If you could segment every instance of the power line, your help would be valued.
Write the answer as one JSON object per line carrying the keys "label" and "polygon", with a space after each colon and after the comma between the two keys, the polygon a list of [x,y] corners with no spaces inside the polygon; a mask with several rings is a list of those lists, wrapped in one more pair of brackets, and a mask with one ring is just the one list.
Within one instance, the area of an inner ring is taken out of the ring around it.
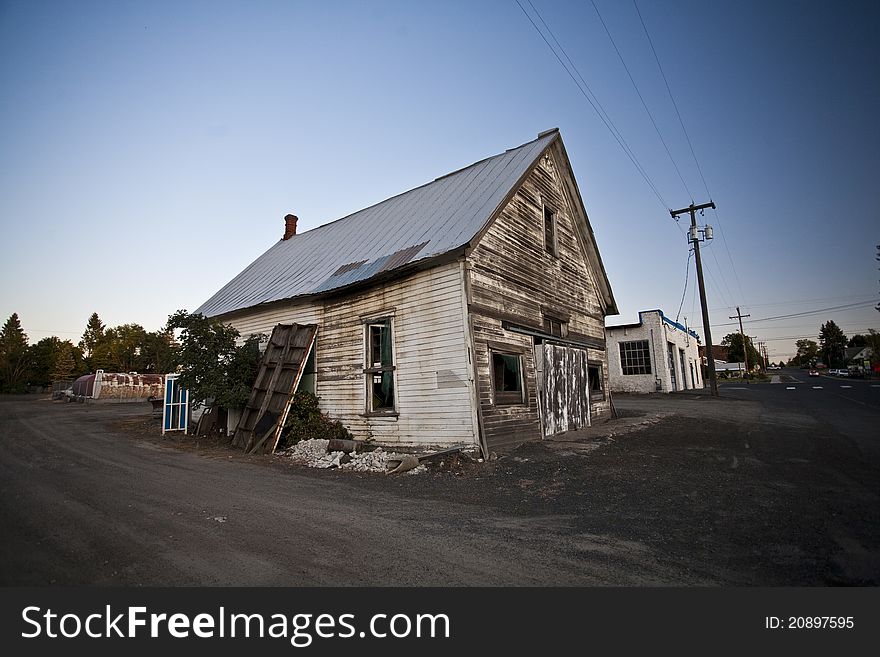
{"label": "power line", "polygon": [[678,323],[687,290],[688,283],[691,255],[693,254],[693,250],[689,248],[687,261],[686,266],[686,274],[683,292],[679,308],[676,317],[675,321]]}
{"label": "power line", "polygon": [[694,198],[665,140],[662,135],[656,122],[644,98],[611,33],[600,12],[595,0],[590,0],[604,29],[634,88],[668,156],[686,191],[692,202]]}
{"label": "power line", "polygon": [[[787,301],[779,301],[760,304],[748,304],[750,309],[762,307],[791,305],[807,303],[811,303],[829,301],[839,301],[847,299],[854,299],[864,297],[864,294],[857,294],[855,295],[839,295],[828,297],[811,298]],[[729,308],[723,307],[717,307],[710,310],[729,310]]]}
{"label": "power line", "polygon": [[711,196],[693,147],[692,143],[684,123],[668,81],[645,23],[638,7],[636,0],[633,0],[633,3],[657,64],[676,113],[685,136],[707,194],[711,199]]}
{"label": "power line", "polygon": [[[529,14],[519,0],[515,0],[519,7],[546,44],[585,98],[611,133],[621,148],[636,168],[666,211],[669,207],[636,157],[603,108],[600,110],[601,104],[586,83],[575,65],[571,62],[571,66],[581,79],[583,86],[568,67],[559,54]],[[549,27],[531,1],[527,0],[535,13],[563,54],[570,63],[571,61]]]}
{"label": "power line", "polygon": [[[852,309],[874,303],[874,299],[860,302],[820,309],[782,315],[751,320],[750,324],[767,321],[771,321],[818,314],[826,312]],[[725,323],[713,325],[713,327],[718,327],[736,325],[735,321],[734,323]]]}
{"label": "power line", "polygon": [[[662,78],[680,124],[707,195],[711,199],[712,195],[709,189],[690,137],[675,99],[656,50],[638,6],[637,1],[633,0],[634,6],[653,54]],[[740,279],[726,239],[726,233],[723,229],[722,223],[717,209],[713,208],[721,237],[728,255],[732,270],[742,299],[744,296]]]}

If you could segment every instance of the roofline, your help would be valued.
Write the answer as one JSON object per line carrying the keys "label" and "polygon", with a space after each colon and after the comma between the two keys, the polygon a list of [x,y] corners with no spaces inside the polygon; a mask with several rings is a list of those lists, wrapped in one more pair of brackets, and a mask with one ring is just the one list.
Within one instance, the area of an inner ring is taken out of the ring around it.
{"label": "roofline", "polygon": [[455,261],[463,256],[467,246],[465,244],[436,255],[413,261],[399,267],[379,273],[369,278],[355,281],[346,285],[319,292],[297,295],[259,303],[207,317],[224,321],[234,318],[238,314],[251,312],[257,309],[261,310],[282,305],[296,305],[346,295],[352,292],[376,287],[407,276]]}
{"label": "roofline", "polygon": [[619,314],[619,310],[615,300],[609,279],[595,237],[586,207],[583,201],[572,166],[563,142],[560,137],[559,143],[562,156],[564,157],[567,168],[571,173],[570,178],[576,197],[576,201],[583,210],[586,225],[589,232],[588,236],[591,242],[594,247],[593,251],[595,255],[604,287],[603,291],[606,297],[606,315],[612,315]]}
{"label": "roofline", "polygon": [[[486,157],[448,173],[437,177],[432,180],[393,195],[354,211],[342,217],[332,220],[296,234],[288,239],[295,239],[297,236],[316,231],[349,218],[354,215],[365,211],[399,197],[403,196],[421,188],[426,187],[440,180],[462,172],[511,151],[519,149],[537,141],[554,132],[559,133],[559,128],[553,128],[539,134],[537,138],[528,141],[499,153]],[[521,185],[523,181],[518,181],[516,188]]]}
{"label": "roofline", "polygon": [[660,308],[654,309],[639,311],[639,322],[628,324],[605,326],[606,330],[632,328],[636,328],[643,325],[643,315],[649,313],[659,313],[662,321],[678,329],[686,332],[699,341],[702,339],[691,329],[665,316],[664,312]]}
{"label": "roofline", "polygon": [[[536,164],[554,145],[558,143],[567,169],[570,175],[564,176],[571,181],[576,195],[575,200],[582,212],[588,232],[587,236],[592,246],[591,251],[595,256],[599,270],[597,274],[602,278],[599,283],[602,287],[602,298],[605,303],[604,315],[620,314],[601,257],[583,200],[580,194],[570,161],[565,150],[559,129],[553,128],[539,133],[538,138],[510,150],[521,147],[555,133],[554,138],[550,140],[545,148],[535,156],[523,174],[512,187],[489,217],[484,225],[468,243],[468,248],[473,249],[479,242],[504,209],[520,189],[533,170]],[[591,254],[586,254],[589,261]]]}

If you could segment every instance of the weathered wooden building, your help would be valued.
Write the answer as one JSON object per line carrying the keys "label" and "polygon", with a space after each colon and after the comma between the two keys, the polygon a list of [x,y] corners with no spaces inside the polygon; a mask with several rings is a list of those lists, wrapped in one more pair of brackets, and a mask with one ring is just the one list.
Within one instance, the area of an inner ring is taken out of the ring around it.
{"label": "weathered wooden building", "polygon": [[358,436],[388,445],[425,447],[474,443],[487,454],[526,441],[587,426],[592,419],[609,413],[604,317],[618,312],[560,133],[552,129],[531,141],[321,227],[296,234],[296,216],[287,215],[284,237],[196,310],[233,325],[244,335],[269,334],[277,323],[315,324],[318,330],[301,385],[317,393],[322,408]]}

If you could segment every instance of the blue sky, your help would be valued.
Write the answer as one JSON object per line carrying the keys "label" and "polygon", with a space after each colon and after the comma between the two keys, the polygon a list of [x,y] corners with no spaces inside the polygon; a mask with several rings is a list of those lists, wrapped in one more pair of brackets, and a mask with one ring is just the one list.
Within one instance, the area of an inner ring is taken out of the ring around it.
{"label": "blue sky", "polygon": [[[137,322],[154,331],[178,307],[193,310],[280,237],[286,212],[300,216],[300,231],[317,226],[560,127],[621,312],[611,323],[634,321],[639,310],[659,307],[675,318],[682,298],[688,253],[684,236],[667,211],[712,198],[719,207],[701,220],[714,225],[717,238],[703,249],[714,341],[723,338],[736,305],[756,319],[861,303],[854,308],[746,325],[746,332],[768,342],[772,359],[793,354],[795,337],[816,335],[821,322],[833,318],[848,335],[880,327],[878,267],[880,172],[880,51],[876,30],[880,13],[877,3],[748,2],[640,0],[638,4],[689,133],[706,186],[699,174],[632,1],[595,0],[688,186],[682,185],[590,1],[566,2],[532,1],[658,189],[657,198],[514,1],[456,2],[0,2],[0,234],[2,238],[0,317],[17,311],[32,342],[51,334],[78,341],[90,313],[96,310],[107,325]],[[702,334],[692,264],[681,314]],[[520,1],[540,26],[529,0]]]}

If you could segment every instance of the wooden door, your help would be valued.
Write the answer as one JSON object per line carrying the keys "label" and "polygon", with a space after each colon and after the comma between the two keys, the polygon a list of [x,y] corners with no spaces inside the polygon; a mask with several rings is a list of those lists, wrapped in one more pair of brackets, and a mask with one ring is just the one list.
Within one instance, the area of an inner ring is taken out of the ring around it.
{"label": "wooden door", "polygon": [[540,392],[540,405],[543,434],[547,437],[590,426],[590,415],[588,365],[587,352],[582,349],[547,343],[543,343],[539,349],[542,359],[542,388]]}

